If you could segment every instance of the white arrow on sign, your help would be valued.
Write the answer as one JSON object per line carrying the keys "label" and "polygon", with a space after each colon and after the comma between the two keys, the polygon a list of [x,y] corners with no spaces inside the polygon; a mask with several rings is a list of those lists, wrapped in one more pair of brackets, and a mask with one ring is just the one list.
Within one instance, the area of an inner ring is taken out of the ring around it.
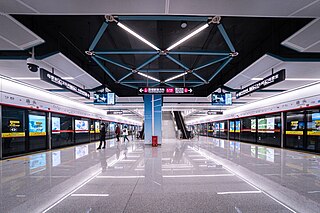
{"label": "white arrow on sign", "polygon": [[143,89],[141,87],[139,91],[141,94],[143,91]]}
{"label": "white arrow on sign", "polygon": [[192,91],[191,87],[188,91],[191,93]]}

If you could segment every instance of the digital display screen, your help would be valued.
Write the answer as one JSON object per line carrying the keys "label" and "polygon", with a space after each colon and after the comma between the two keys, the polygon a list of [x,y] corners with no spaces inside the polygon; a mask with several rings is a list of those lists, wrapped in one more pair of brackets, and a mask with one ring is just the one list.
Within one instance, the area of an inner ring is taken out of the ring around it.
{"label": "digital display screen", "polygon": [[75,128],[76,132],[85,132],[89,131],[89,128],[88,121],[84,120],[75,120]]}
{"label": "digital display screen", "polygon": [[94,104],[98,104],[111,105],[115,105],[115,100],[116,98],[115,93],[110,93],[98,92],[94,94]]}
{"label": "digital display screen", "polygon": [[44,116],[33,115],[29,115],[29,135],[32,136],[45,136],[46,134],[46,117]]}
{"label": "digital display screen", "polygon": [[58,117],[52,117],[52,133],[55,134],[59,134],[61,129],[60,128],[60,118]]}
{"label": "digital display screen", "polygon": [[232,97],[231,93],[212,93],[212,105],[232,105]]}

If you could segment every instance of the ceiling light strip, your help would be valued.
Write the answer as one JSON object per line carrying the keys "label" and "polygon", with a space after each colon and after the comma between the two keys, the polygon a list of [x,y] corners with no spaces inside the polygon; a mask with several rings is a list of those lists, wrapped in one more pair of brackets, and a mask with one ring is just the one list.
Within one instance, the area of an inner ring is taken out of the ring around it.
{"label": "ceiling light strip", "polygon": [[207,23],[205,24],[201,27],[191,33],[185,37],[175,43],[166,49],[168,51],[169,51],[174,48],[181,44],[189,39],[202,31],[208,27],[209,27],[209,24]]}
{"label": "ceiling light strip", "polygon": [[154,49],[158,51],[160,51],[160,49],[156,46],[141,36],[126,26],[119,22],[118,21],[117,25],[131,34],[146,44]]}
{"label": "ceiling light strip", "polygon": [[140,72],[137,72],[137,74],[138,74],[149,79],[153,80],[157,82],[159,82],[161,81],[153,77]]}
{"label": "ceiling light strip", "polygon": [[182,73],[167,79],[167,80],[164,81],[165,83],[178,78],[183,76],[187,74],[187,72],[183,72],[185,73]]}

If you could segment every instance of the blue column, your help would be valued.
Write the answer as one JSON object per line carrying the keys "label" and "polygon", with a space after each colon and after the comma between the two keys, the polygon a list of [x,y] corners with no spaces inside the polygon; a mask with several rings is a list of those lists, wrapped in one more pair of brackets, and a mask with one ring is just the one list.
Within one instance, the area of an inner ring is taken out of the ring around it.
{"label": "blue column", "polygon": [[160,95],[144,95],[144,122],[145,144],[152,144],[152,136],[158,136],[158,144],[161,144],[162,140],[162,96]]}

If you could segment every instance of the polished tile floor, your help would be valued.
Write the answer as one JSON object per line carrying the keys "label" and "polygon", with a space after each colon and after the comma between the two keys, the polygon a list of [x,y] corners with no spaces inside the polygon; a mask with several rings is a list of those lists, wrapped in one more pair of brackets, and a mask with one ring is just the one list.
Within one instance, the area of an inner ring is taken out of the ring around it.
{"label": "polished tile floor", "polygon": [[161,147],[153,148],[145,145],[140,141],[136,141],[125,144],[119,144],[113,140],[109,140],[106,149],[97,150],[98,144],[94,143],[83,145],[1,161],[0,166],[1,185],[0,190],[0,212],[238,212],[320,212],[320,156],[268,147],[237,142],[204,137],[189,141],[166,140]]}

